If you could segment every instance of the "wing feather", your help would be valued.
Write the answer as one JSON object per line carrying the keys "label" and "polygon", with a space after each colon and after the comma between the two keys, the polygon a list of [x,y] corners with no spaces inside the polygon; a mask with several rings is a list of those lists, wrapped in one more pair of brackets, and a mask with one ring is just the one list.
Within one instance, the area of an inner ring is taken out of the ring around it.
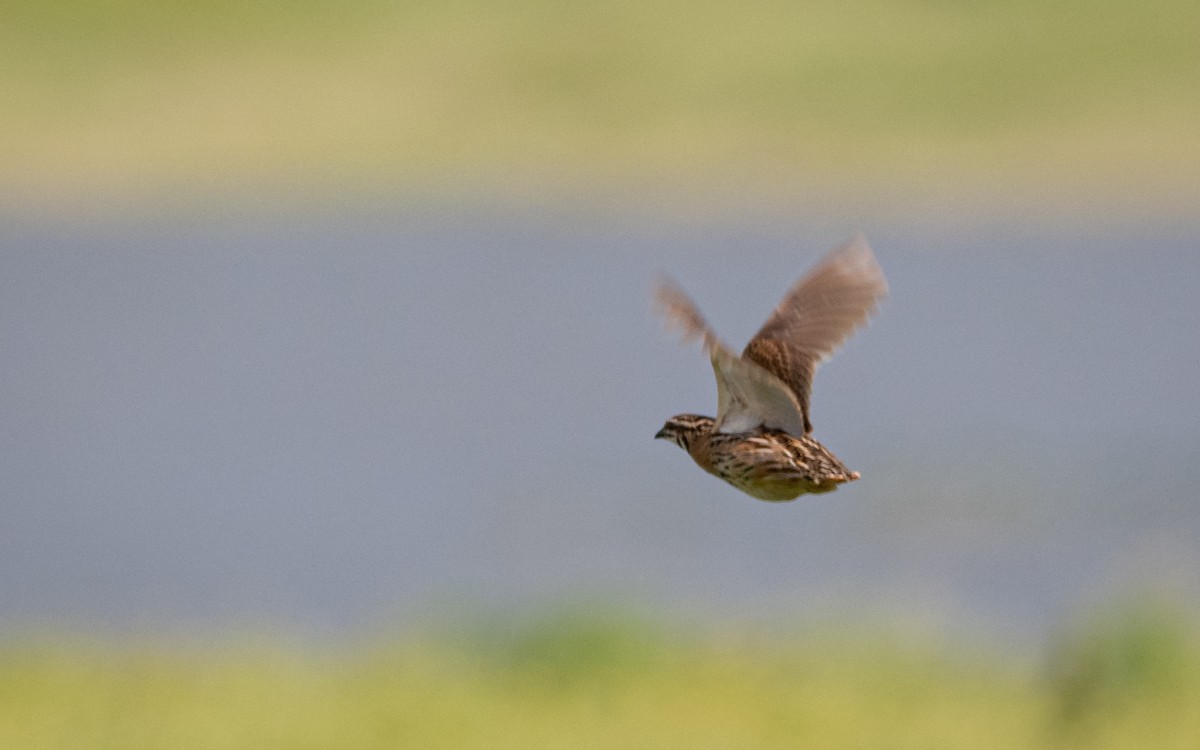
{"label": "wing feather", "polygon": [[836,351],[853,332],[866,323],[887,291],[887,282],[865,238],[858,233],[849,241],[830,252],[791,288],[756,335],[748,344],[742,356],[765,369],[789,387],[799,405],[803,424],[803,434],[810,433],[809,403],[812,381],[818,366]]}
{"label": "wing feather", "polygon": [[700,339],[710,357],[717,383],[718,407],[714,430],[725,433],[749,431],[761,425],[799,435],[803,428],[800,406],[788,384],[758,364],[735,354],[719,339],[686,293],[670,279],[663,277],[658,283],[655,293],[656,305],[670,327],[680,330],[685,341]]}

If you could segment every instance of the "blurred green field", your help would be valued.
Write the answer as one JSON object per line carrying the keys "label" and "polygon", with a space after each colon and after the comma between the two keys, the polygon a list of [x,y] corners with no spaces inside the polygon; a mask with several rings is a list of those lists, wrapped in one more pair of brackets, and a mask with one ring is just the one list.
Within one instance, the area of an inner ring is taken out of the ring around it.
{"label": "blurred green field", "polygon": [[1200,5],[1191,0],[978,3],[937,0],[881,0],[849,5],[832,0],[772,1],[556,3],[543,0],[354,1],[212,0],[203,3],[50,0],[40,3],[4,2],[0,38],[0,194],[34,203],[241,189],[353,196],[382,189],[482,187],[497,194],[548,193],[572,185],[721,196],[782,193],[977,196],[1018,195],[1061,202],[1099,197],[1141,206],[1193,206],[1200,193]]}
{"label": "blurred green field", "polygon": [[412,636],[354,651],[290,649],[261,643],[236,646],[11,646],[0,652],[0,746],[25,750],[108,748],[556,748],[911,748],[915,750],[1009,748],[1193,748],[1200,733],[1200,654],[1195,627],[1179,617],[1147,612],[1097,619],[1058,638],[1040,664],[1003,662],[1001,658],[929,638],[831,629],[766,634],[682,635],[636,618],[576,610],[522,625],[433,638]]}

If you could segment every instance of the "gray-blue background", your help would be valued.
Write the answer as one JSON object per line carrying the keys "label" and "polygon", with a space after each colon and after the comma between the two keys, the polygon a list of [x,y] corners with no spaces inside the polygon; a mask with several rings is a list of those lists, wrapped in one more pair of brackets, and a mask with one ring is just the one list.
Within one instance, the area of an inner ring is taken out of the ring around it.
{"label": "gray-blue background", "polygon": [[[410,209],[251,220],[226,213],[158,221],[50,223],[10,218],[0,231],[0,625],[11,634],[49,626],[77,630],[270,628],[334,635],[410,622],[441,612],[603,596],[704,621],[817,615],[886,616],[963,625],[1005,637],[1035,637],[1073,611],[1124,592],[1149,590],[1190,602],[1200,587],[1200,328],[1200,228],[1196,224],[1032,227],[984,221],[954,225],[751,219],[661,220],[598,214]],[[723,337],[740,347],[792,281],[822,253],[859,228],[869,236],[892,287],[877,320],[818,374],[814,397],[815,434],[864,477],[834,494],[776,506],[752,501],[699,470],[675,447],[650,439],[666,417],[681,411],[712,412],[716,394],[706,358],[662,332],[647,303],[653,276],[667,269],[689,290]]]}

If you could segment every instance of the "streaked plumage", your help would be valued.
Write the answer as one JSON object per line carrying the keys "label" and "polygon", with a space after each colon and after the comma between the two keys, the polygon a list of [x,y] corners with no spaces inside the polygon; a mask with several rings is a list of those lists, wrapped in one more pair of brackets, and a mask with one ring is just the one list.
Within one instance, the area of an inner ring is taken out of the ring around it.
{"label": "streaked plumage", "polygon": [[718,386],[718,406],[716,418],[684,414],[669,419],[656,437],[672,440],[689,453],[698,465],[753,497],[771,501],[786,501],[803,494],[833,491],[839,484],[859,478],[810,435],[809,397],[815,369],[864,323],[887,292],[886,281],[864,237],[859,235],[831,252],[793,285],[739,358],[719,340],[687,295],[669,279],[660,281],[655,296],[659,309],[671,325],[682,330],[685,340],[700,339],[712,362]]}

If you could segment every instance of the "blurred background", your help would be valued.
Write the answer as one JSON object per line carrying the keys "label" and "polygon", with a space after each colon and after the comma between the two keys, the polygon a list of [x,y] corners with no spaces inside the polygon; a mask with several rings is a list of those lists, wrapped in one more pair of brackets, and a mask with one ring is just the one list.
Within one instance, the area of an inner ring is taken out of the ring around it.
{"label": "blurred background", "polygon": [[[1200,45],[1200,6],[1183,0],[1013,3],[651,2],[224,0],[204,2],[2,2],[0,77],[0,745],[15,747],[795,747],[1188,747],[1200,733],[1200,397]],[[867,234],[892,285],[879,317],[818,373],[813,397],[816,435],[864,478],[833,493],[776,506],[745,498],[651,436],[671,414],[714,411],[716,393],[705,357],[661,331],[648,302],[655,273],[671,272],[735,348],[753,334],[793,279],[855,230]]]}

